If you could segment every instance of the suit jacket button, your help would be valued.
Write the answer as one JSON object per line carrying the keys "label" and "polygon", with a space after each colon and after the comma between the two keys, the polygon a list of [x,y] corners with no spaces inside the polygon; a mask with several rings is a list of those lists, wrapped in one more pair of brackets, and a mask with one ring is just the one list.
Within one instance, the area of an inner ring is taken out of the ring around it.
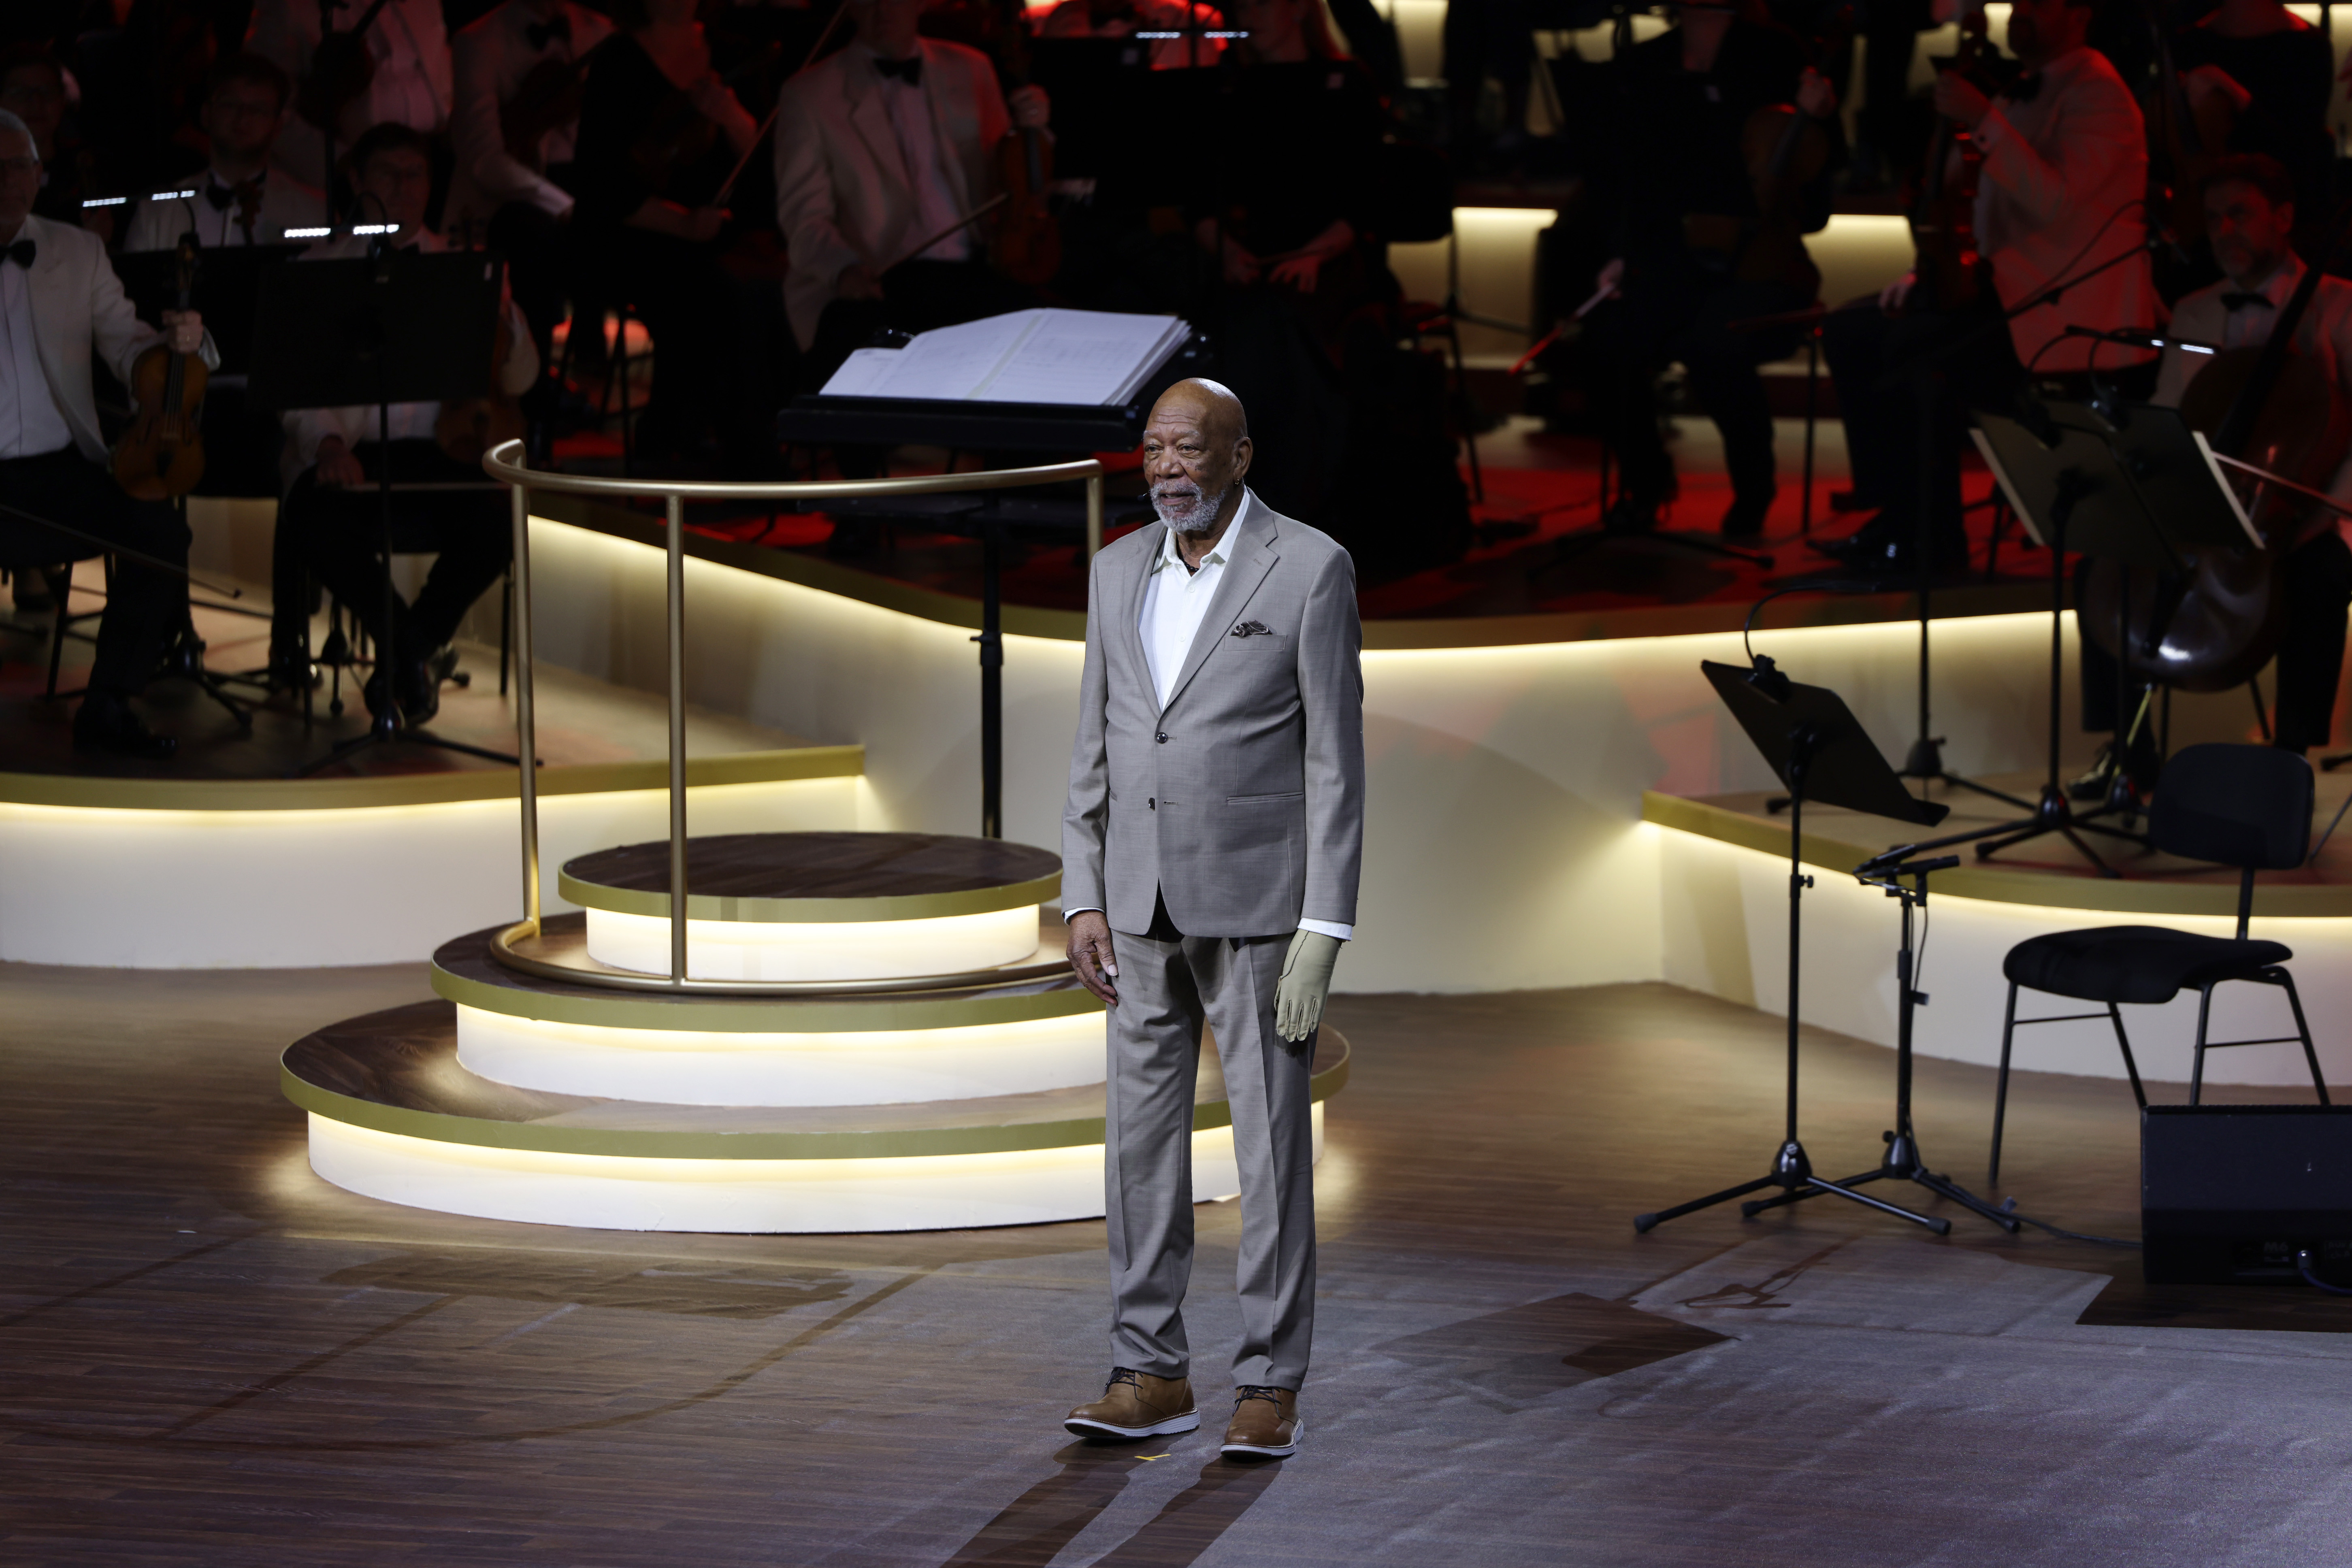
{"label": "suit jacket button", "polygon": [[1156,733],[1155,740],[1160,743],[1167,743],[1170,738],[1164,731]]}
{"label": "suit jacket button", "polygon": [[1156,797],[1148,799],[1147,804],[1148,809],[1156,809]]}

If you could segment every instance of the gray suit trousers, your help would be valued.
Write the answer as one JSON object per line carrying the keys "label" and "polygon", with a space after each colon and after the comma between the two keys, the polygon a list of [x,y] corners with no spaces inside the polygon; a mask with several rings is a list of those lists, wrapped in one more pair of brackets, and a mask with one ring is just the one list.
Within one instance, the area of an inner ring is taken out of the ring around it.
{"label": "gray suit trousers", "polygon": [[1244,1333],[1233,1361],[1235,1384],[1301,1388],[1310,1352],[1316,1279],[1310,1081],[1312,1044],[1283,1042],[1275,1028],[1276,992],[1290,937],[1157,939],[1121,931],[1116,937],[1118,1004],[1108,1015],[1107,1217],[1112,1282],[1114,1363],[1163,1377],[1189,1376],[1190,1347],[1181,1311],[1193,1256],[1192,1140],[1194,1087],[1203,1021],[1213,1032],[1230,1101],[1242,1187],[1243,1232],[1236,1272]]}

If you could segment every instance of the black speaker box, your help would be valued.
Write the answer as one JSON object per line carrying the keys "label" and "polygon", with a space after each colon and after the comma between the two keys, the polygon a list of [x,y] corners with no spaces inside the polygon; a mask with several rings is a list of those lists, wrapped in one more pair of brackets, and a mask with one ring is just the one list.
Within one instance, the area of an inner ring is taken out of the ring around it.
{"label": "black speaker box", "polygon": [[2143,1268],[2148,1284],[2260,1284],[2298,1282],[2296,1253],[2307,1247],[2315,1254],[2315,1274],[2335,1284],[2352,1279],[2352,1106],[2283,1105],[2148,1106],[2142,1121]]}

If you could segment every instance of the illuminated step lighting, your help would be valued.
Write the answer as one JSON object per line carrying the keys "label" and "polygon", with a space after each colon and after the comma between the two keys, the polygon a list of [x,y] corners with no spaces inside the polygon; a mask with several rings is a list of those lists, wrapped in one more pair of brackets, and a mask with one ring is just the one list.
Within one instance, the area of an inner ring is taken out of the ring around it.
{"label": "illuminated step lighting", "polygon": [[651,1103],[748,1107],[900,1104],[978,1099],[1072,1088],[1103,1081],[1107,1058],[1103,1014],[932,1028],[819,1033],[755,1033],[617,1027],[518,1017],[461,1005],[457,1009],[457,1061],[467,1070],[501,1084],[550,1092]]}
{"label": "illuminated step lighting", "polygon": [[[717,981],[868,981],[995,968],[1026,960],[1038,951],[1038,907],[1033,904],[1002,910],[912,920],[853,922],[769,922],[688,920],[688,976]],[[614,967],[655,974],[669,973],[671,931],[668,918],[592,909],[586,910],[587,948],[592,958]]]}

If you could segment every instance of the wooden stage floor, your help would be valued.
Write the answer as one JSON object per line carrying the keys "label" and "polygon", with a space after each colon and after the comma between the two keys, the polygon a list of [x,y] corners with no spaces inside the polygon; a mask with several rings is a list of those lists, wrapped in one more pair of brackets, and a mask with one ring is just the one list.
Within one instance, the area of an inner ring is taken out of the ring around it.
{"label": "wooden stage floor", "polygon": [[[1282,1466],[1232,1467],[1216,1458],[1238,1212],[1204,1205],[1192,1320],[1206,1423],[1200,1433],[1129,1447],[1073,1444],[1056,1424],[1104,1373],[1102,1225],[815,1238],[597,1233],[453,1218],[350,1196],[309,1173],[300,1116],[277,1094],[278,1052],[323,1022],[426,996],[420,970],[134,973],[2,967],[0,1067],[0,1559],[16,1564],[1048,1565],[1539,1564],[2102,1565],[2336,1563],[2352,1487],[2341,1453],[2352,1304],[2294,1290],[2149,1291],[2131,1253],[1958,1219],[1945,1241],[1824,1197],[1746,1223],[1718,1208],[1635,1237],[1631,1215],[1761,1173],[1779,1138],[1777,1020],[1658,984],[1477,996],[1340,996],[1331,1011],[1357,1050],[1318,1178],[1322,1283],[1305,1447]],[[2071,1229],[2126,1237],[2136,1231],[2136,1122],[2122,1082],[2026,1074],[2013,1098],[2006,1194]],[[1892,1089],[1889,1052],[1820,1033],[1807,1037],[1807,1144],[1832,1173],[1874,1163]],[[1927,1059],[1918,1066],[1923,1146],[1962,1182],[1980,1177],[1991,1083],[1986,1069]]]}

